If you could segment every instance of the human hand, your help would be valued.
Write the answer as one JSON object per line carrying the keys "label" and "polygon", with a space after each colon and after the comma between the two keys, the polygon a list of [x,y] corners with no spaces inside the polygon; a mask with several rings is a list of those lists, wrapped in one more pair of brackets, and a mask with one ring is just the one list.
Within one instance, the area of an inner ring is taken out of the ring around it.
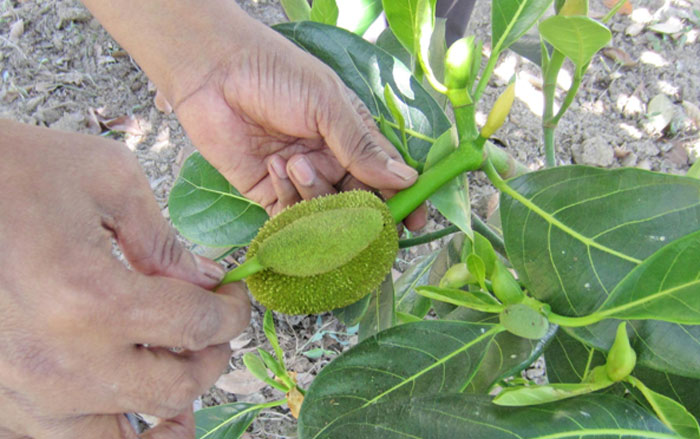
{"label": "human hand", "polygon": [[[207,2],[155,0],[144,2],[137,0],[83,0],[97,18],[144,69],[170,103],[197,148],[242,194],[261,204],[271,215],[301,199],[353,188],[378,189],[387,197],[413,183],[417,177],[416,171],[404,164],[396,149],[380,134],[369,112],[331,69],[272,30],[251,18],[231,0],[212,0]],[[421,228],[425,222],[425,207],[404,220],[410,229]]]}
{"label": "human hand", "polygon": [[[244,195],[258,202],[272,214],[297,201],[342,190],[378,188],[388,197],[396,190],[410,186],[417,177],[416,171],[404,164],[398,152],[379,132],[370,113],[353,92],[347,88],[332,70],[276,33],[254,21],[248,33],[256,35],[255,39],[225,60],[217,61],[217,66],[194,91],[173,102],[176,114],[200,152]],[[424,211],[408,219],[407,225],[413,229],[423,227]]]}
{"label": "human hand", "polygon": [[[191,254],[181,247],[153,199],[150,188],[135,159],[125,147],[109,140],[0,121],[0,181],[5,190],[0,193],[0,402],[0,438],[136,438],[123,413],[140,412],[171,419],[142,437],[170,439],[195,437],[190,403],[216,380],[231,357],[227,342],[242,331],[250,318],[248,296],[240,284],[220,288],[215,294],[207,290],[216,287],[224,271],[212,261]],[[116,240],[133,269],[128,269],[112,255],[112,239]],[[173,353],[168,347],[184,348],[180,354]]]}

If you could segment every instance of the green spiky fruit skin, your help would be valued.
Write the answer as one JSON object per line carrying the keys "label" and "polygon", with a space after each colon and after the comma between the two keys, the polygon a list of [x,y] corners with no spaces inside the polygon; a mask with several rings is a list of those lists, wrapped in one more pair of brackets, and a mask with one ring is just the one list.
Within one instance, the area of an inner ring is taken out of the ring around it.
{"label": "green spiky fruit skin", "polygon": [[262,304],[270,309],[289,314],[310,314],[324,312],[352,304],[376,288],[390,271],[398,249],[398,236],[394,220],[386,204],[373,194],[366,191],[350,191],[303,201],[292,206],[266,222],[250,245],[247,256],[253,258],[265,239],[299,218],[318,212],[347,207],[372,207],[380,211],[384,222],[384,226],[377,239],[347,263],[329,272],[305,277],[285,275],[265,269],[248,277],[246,281],[251,294]]}

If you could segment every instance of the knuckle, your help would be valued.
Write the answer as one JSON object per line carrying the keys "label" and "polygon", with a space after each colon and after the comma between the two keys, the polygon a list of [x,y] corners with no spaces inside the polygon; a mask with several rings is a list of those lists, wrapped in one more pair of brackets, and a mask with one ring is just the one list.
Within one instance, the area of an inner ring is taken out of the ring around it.
{"label": "knuckle", "polygon": [[220,307],[214,306],[205,306],[201,303],[197,303],[195,308],[189,312],[189,315],[183,327],[182,339],[182,343],[181,347],[193,351],[198,351],[210,345],[210,342],[217,333],[222,323],[222,312]]}
{"label": "knuckle", "polygon": [[158,399],[160,401],[158,415],[162,417],[171,418],[176,416],[191,406],[192,402],[203,390],[200,384],[192,374],[186,369],[172,377],[169,383],[163,388],[163,392]]}

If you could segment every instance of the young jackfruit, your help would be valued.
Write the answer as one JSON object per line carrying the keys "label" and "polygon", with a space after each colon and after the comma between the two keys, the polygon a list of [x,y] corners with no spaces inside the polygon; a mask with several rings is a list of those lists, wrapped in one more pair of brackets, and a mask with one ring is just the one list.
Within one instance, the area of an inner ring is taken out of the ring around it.
{"label": "young jackfruit", "polygon": [[290,314],[305,314],[322,312],[348,305],[360,299],[379,285],[390,270],[398,248],[398,236],[391,213],[385,204],[372,193],[364,191],[351,191],[300,202],[267,221],[249,247],[247,258],[255,258],[266,268],[247,277],[246,281],[253,296],[268,308]]}

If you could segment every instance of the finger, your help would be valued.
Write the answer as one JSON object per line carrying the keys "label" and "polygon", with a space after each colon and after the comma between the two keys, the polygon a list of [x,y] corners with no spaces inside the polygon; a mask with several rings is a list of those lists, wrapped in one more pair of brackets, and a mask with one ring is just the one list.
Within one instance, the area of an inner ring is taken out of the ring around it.
{"label": "finger", "polygon": [[208,289],[217,286],[225,274],[223,268],[213,261],[190,253],[180,244],[174,231],[163,217],[150,191],[143,189],[149,187],[143,176],[144,184],[135,184],[134,192],[129,195],[129,200],[110,222],[104,224],[112,231],[126,258],[135,270],[148,275],[158,275],[180,279]]}
{"label": "finger", "polygon": [[0,427],[0,439],[32,439],[27,436],[21,435]]}
{"label": "finger", "polygon": [[273,155],[270,159],[267,165],[273,188],[277,197],[277,201],[265,208],[272,217],[285,208],[301,200],[301,198],[294,185],[290,179],[286,169],[287,162],[283,158],[278,155]]}
{"label": "finger", "polygon": [[317,171],[309,159],[303,155],[299,154],[291,157],[287,163],[287,171],[294,186],[303,199],[308,199],[337,192],[331,183],[327,181],[323,175]]}
{"label": "finger", "polygon": [[390,156],[382,145],[389,142],[374,129],[370,130],[365,122],[367,111],[358,98],[352,98],[347,94],[345,85],[339,84],[340,90],[332,92],[328,103],[318,107],[324,109],[317,117],[319,131],[343,167],[364,183],[372,187],[384,189],[400,189],[410,186],[416,179],[418,175],[414,169]]}
{"label": "finger", "polygon": [[415,232],[420,230],[426,225],[427,221],[427,217],[428,209],[426,203],[423,203],[407,217],[403,221],[404,225],[410,230]]}
{"label": "finger", "polygon": [[124,412],[139,412],[162,418],[174,418],[192,406],[193,401],[208,390],[227,367],[231,354],[228,342],[215,346],[211,346],[197,352],[187,351],[177,354],[166,349],[158,348],[133,347],[122,353],[123,361],[115,375],[122,379],[119,391],[115,394],[116,408]]}
{"label": "finger", "polygon": [[227,342],[241,333],[248,325],[250,318],[250,305],[247,293],[243,283],[233,283],[221,287],[214,293],[183,281],[156,276],[145,276],[138,273],[127,272],[122,274],[121,288],[130,292],[122,299],[121,309],[114,313],[112,328],[119,332],[114,335],[132,344],[146,344],[154,346],[179,347],[195,351],[213,345]]}
{"label": "finger", "polygon": [[141,439],[192,439],[196,434],[194,416],[191,409],[186,411],[186,412],[171,419],[164,420],[154,427],[140,436]]}

